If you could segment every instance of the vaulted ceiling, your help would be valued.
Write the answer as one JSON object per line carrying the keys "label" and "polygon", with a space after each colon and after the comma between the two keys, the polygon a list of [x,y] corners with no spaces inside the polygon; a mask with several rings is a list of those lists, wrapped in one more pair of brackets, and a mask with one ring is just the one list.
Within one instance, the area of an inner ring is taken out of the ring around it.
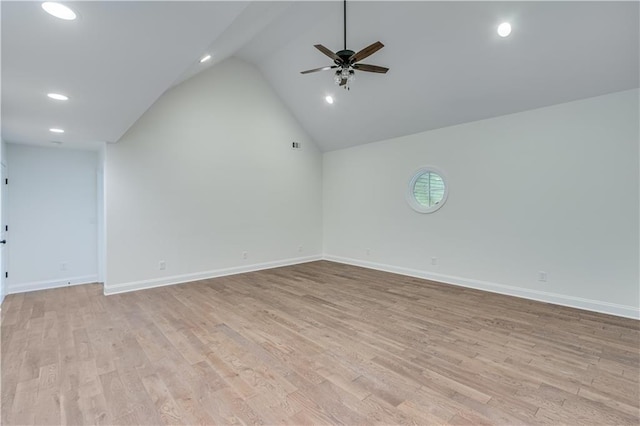
{"label": "vaulted ceiling", "polygon": [[[80,16],[74,21],[62,21],[45,13],[38,2],[0,2],[2,25],[2,138],[7,142],[49,145],[55,140],[72,147],[92,147],[101,142],[115,142],[169,88],[233,55],[257,66],[286,105],[321,149],[325,151],[637,87],[639,83],[639,2],[446,2],[354,1],[347,4],[347,47],[356,51],[380,39],[386,46],[363,62],[389,67],[387,75],[359,72],[348,92],[334,85],[331,71],[302,75],[299,71],[329,65],[331,60],[312,47],[320,43],[335,51],[342,48],[342,2],[133,2],[67,2]],[[495,33],[498,23],[509,21],[514,31],[503,39]],[[63,92],[71,98],[66,102],[52,101],[45,96],[49,92]],[[63,127],[66,133],[54,136],[48,128]],[[198,61],[207,52],[213,59],[203,64]],[[329,94],[336,100],[330,105],[323,100]]]}

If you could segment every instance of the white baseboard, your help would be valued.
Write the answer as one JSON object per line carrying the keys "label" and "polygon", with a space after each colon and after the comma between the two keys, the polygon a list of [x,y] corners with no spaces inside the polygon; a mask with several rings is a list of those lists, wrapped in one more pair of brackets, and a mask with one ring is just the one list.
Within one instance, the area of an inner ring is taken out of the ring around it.
{"label": "white baseboard", "polygon": [[434,273],[430,272],[395,266],[329,255],[324,255],[323,260],[330,261],[403,275],[435,281],[453,285],[475,289],[512,296],[580,309],[640,320],[640,308],[632,306],[615,304],[606,302],[547,292],[540,291],[483,281]]}
{"label": "white baseboard", "polygon": [[97,275],[86,275],[88,276],[71,277],[52,280],[22,283],[10,285],[8,287],[8,294],[13,294],[49,289],[85,284],[97,282]]}
{"label": "white baseboard", "polygon": [[[328,255],[309,256],[201,272],[119,284],[104,287],[104,294],[108,295],[183,283],[268,269],[322,260],[346,264],[439,282],[533,300],[634,319],[640,319],[640,308],[632,306],[615,304],[607,302],[517,287],[484,281],[448,275],[343,257]],[[6,294],[11,294],[63,287],[98,282],[97,274],[56,280],[24,283],[8,286]]]}
{"label": "white baseboard", "polygon": [[104,294],[109,295],[152,288],[184,283],[213,278],[251,272],[279,267],[288,266],[315,261],[322,260],[322,255],[311,256],[288,259],[276,261],[228,268],[202,272],[186,274],[147,280],[110,285],[106,284],[104,287]]}

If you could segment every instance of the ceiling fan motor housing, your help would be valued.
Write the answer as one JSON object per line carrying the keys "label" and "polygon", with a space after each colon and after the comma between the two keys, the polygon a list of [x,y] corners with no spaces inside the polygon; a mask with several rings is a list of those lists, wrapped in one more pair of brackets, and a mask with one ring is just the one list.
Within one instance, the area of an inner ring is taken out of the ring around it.
{"label": "ceiling fan motor housing", "polygon": [[355,53],[355,52],[351,50],[345,49],[346,50],[341,50],[335,53],[342,60],[342,65],[339,61],[334,61],[335,64],[340,66],[343,65],[347,65],[349,64],[349,60]]}

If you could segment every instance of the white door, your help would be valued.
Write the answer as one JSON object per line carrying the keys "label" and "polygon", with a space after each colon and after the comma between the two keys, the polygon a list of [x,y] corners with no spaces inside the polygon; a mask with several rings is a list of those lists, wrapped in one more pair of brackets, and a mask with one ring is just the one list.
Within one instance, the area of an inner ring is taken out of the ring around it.
{"label": "white door", "polygon": [[6,168],[5,164],[1,164],[1,179],[0,184],[1,188],[0,199],[0,272],[0,290],[1,296],[0,301],[6,295],[8,258],[8,251],[6,242],[8,230],[7,223],[7,203],[8,199],[7,195],[8,185]]}

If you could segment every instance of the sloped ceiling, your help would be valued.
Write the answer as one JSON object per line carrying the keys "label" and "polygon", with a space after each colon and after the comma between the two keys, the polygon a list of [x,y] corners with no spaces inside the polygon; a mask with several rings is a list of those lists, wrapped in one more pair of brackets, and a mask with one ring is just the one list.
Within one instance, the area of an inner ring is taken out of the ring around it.
{"label": "sloped ceiling", "polygon": [[[1,1],[2,24],[2,138],[9,143],[49,144],[53,139],[74,147],[94,146],[101,142],[115,142],[191,64],[197,60],[213,39],[218,38],[247,6],[248,2],[163,2],[99,1],[65,2],[80,15],[75,21],[63,21],[43,12],[40,2],[19,2]],[[70,101],[62,103],[50,100],[46,96],[50,91],[69,95]],[[65,134],[56,136],[48,131],[52,127],[64,128]]]}
{"label": "sloped ceiling", "polygon": [[[321,149],[327,151],[398,136],[632,88],[639,87],[639,3],[633,2],[386,2],[355,1],[347,3],[347,47],[356,51],[380,39],[386,46],[363,62],[390,67],[386,75],[360,72],[348,92],[334,85],[330,71],[301,76],[300,71],[331,64],[329,59],[312,47],[319,42],[333,50],[342,49],[342,2],[89,2],[69,3],[82,17],[76,22],[60,22],[42,12],[38,2],[2,2],[2,137],[9,142],[47,144],[54,138],[46,130],[56,124],[70,129],[58,140],[79,146],[96,141],[115,142],[165,90],[233,55],[255,64]],[[68,92],[72,99],[65,105],[54,104],[43,95],[56,90]],[[509,20],[514,28],[511,36],[502,39],[495,33],[498,23]],[[204,52],[213,53],[213,60],[203,65],[197,61]],[[336,100],[331,106],[323,100],[329,94]]]}

